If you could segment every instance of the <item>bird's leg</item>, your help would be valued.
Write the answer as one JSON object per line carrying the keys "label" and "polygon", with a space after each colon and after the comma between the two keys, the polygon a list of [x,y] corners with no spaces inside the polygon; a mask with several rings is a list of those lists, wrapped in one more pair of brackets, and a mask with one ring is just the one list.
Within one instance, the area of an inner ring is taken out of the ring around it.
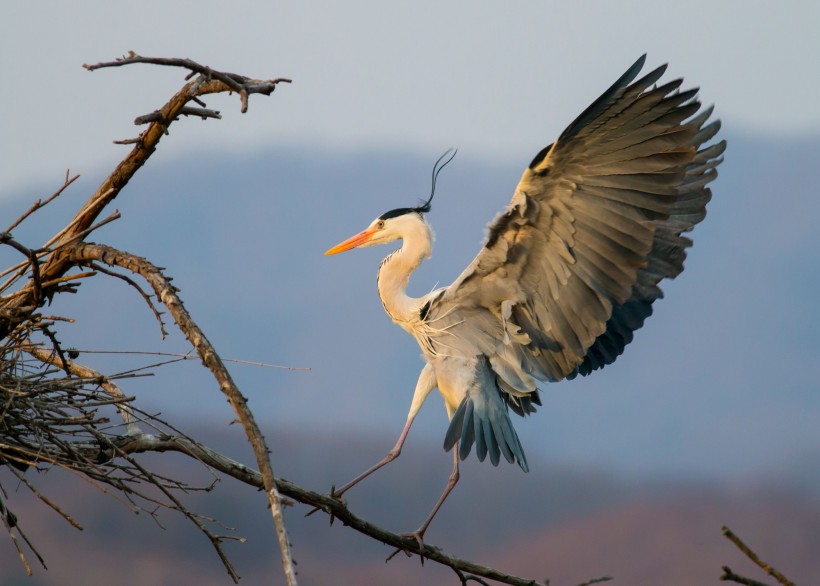
{"label": "bird's leg", "polygon": [[[423,564],[424,558],[422,554],[424,547],[423,537],[426,531],[433,519],[457,483],[460,477],[459,469],[458,448],[457,443],[453,450],[454,456],[454,467],[444,491],[437,502],[433,509],[424,522],[415,532],[402,534],[403,537],[410,537],[416,540],[421,558]],[[408,556],[412,555],[409,551],[398,548],[385,560],[389,561],[397,554],[401,551],[405,551]]]}
{"label": "bird's leg", "polygon": [[[411,414],[408,418],[404,428],[396,444],[384,458],[367,470],[337,490],[334,485],[331,489],[330,496],[346,506],[346,504],[341,497],[348,490],[377,470],[396,459],[400,455],[402,447],[408,434],[415,415]],[[309,511],[305,516],[311,516],[321,508],[317,506]],[[331,525],[334,518],[331,512]]]}
{"label": "bird's leg", "polygon": [[417,382],[406,423],[395,445],[385,457],[373,466],[358,476],[338,490],[334,487],[331,492],[331,497],[341,500],[341,496],[348,490],[377,470],[395,460],[400,454],[414,419],[425,399],[436,386],[435,371],[429,362],[422,370]]}
{"label": "bird's leg", "polygon": [[414,532],[406,536],[415,538],[419,546],[420,550],[424,548],[423,537],[427,529],[444,502],[452,491],[460,478],[457,443],[453,450],[454,458],[454,466],[444,491],[438,500],[436,504],[422,525]]}
{"label": "bird's leg", "polygon": [[341,496],[348,490],[373,473],[382,467],[388,464],[394,460],[400,455],[402,447],[408,434],[415,416],[409,416],[396,444],[384,458],[361,474],[356,477],[338,490],[334,488],[331,493],[331,496],[336,499],[341,500]]}

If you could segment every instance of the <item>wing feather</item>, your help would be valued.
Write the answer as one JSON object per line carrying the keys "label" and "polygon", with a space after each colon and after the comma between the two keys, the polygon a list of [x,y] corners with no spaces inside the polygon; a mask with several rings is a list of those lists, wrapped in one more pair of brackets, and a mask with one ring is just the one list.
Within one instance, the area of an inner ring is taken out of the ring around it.
{"label": "wing feather", "polygon": [[[539,152],[524,172],[507,209],[490,224],[486,244],[463,274],[431,304],[429,315],[453,336],[461,339],[460,351],[467,351],[472,340],[481,340],[482,352],[494,342],[497,353],[517,357],[518,365],[489,356],[502,390],[520,392],[529,388],[520,377],[522,371],[545,381],[585,374],[614,361],[651,313],[652,302],[662,296],[659,281],[679,275],[691,240],[681,235],[703,219],[711,194],[707,186],[716,177],[725,141],[701,148],[721,128],[718,121],[707,123],[713,108],[701,109],[696,89],[681,91],[682,79],[656,85],[667,66],[658,67],[636,81],[645,61],[644,55],[564,130],[557,141]],[[480,445],[481,453],[505,452],[510,439],[497,437],[498,449],[491,440]],[[517,402],[514,407],[522,412],[529,403]],[[516,346],[514,353],[501,352],[506,346]],[[488,319],[470,318],[482,312]]]}

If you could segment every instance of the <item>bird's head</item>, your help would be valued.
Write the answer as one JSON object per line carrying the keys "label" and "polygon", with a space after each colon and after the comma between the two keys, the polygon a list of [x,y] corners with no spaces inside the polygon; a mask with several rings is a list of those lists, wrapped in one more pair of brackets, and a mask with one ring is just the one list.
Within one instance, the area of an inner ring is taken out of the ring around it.
{"label": "bird's head", "polygon": [[384,244],[404,238],[421,227],[429,230],[422,211],[416,208],[401,208],[384,213],[377,218],[364,230],[338,244],[325,252],[325,255],[332,255],[356,248],[367,247],[379,244]]}
{"label": "bird's head", "polygon": [[[386,212],[377,218],[364,230],[331,248],[325,252],[325,256],[339,253],[356,248],[366,247],[390,242],[406,238],[420,231],[425,233],[428,244],[432,237],[432,233],[423,215],[431,210],[431,204],[435,191],[435,185],[438,174],[454,157],[457,151],[449,148],[437,161],[433,170],[431,195],[424,204],[413,208],[399,208]],[[449,155],[445,162],[441,162]]]}

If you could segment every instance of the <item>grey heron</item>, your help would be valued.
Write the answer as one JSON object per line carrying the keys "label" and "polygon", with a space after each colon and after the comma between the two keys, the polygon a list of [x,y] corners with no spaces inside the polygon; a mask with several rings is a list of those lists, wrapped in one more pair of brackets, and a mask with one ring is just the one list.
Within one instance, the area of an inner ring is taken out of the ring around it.
{"label": "grey heron", "polygon": [[405,294],[410,275],[431,254],[432,234],[425,215],[430,211],[438,173],[455,155],[446,152],[434,166],[431,196],[422,206],[390,210],[377,218],[364,230],[328,250],[325,255],[400,240],[402,245],[383,260],[378,271],[378,292],[387,315],[416,339],[426,360],[413,395],[406,423],[394,447],[381,461],[332,494],[337,498],[370,474],[398,457],[415,417],[429,393],[437,387],[443,397],[450,422],[444,438],[444,450],[453,450],[453,469],[444,492],[423,524],[412,534],[419,541],[459,478],[459,458],[466,459],[474,445],[478,459],[497,465],[502,457],[528,471],[526,458],[509,413],[527,416],[540,404],[535,380],[552,382],[588,374],[615,361],[652,311],[652,303],[663,295],[658,283],[681,273],[690,239],[683,235],[703,219],[711,193],[707,185],[716,178],[726,141],[703,146],[719,132],[720,121],[708,122],[713,108],[701,109],[696,89],[681,90],[682,79],[656,84],[666,70],[665,64],[635,81],[645,63],[645,54],[564,130],[555,142],[539,152],[524,171],[507,208],[490,223],[486,241],[476,258],[452,284],[417,298]]}

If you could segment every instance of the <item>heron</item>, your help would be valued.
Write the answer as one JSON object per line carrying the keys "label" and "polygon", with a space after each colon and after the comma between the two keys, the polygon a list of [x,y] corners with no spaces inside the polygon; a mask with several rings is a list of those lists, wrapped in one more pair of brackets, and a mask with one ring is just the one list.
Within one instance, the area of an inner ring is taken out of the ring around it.
{"label": "heron", "polygon": [[413,422],[427,396],[437,387],[443,398],[449,420],[443,449],[453,451],[453,468],[442,495],[420,527],[412,534],[420,544],[431,522],[459,479],[459,465],[474,449],[479,460],[498,465],[501,457],[528,472],[527,458],[509,415],[530,416],[540,404],[536,381],[555,382],[589,374],[614,362],[651,314],[653,303],[663,296],[659,282],[680,275],[691,239],[683,235],[704,219],[711,194],[708,184],[715,179],[727,144],[723,140],[704,146],[719,133],[720,120],[709,121],[714,107],[701,108],[696,89],[681,90],[682,78],[658,84],[668,65],[662,65],[636,80],[647,60],[644,54],[561,133],[555,142],[539,151],[524,171],[507,207],[489,224],[485,242],[473,261],[452,284],[416,298],[405,293],[411,273],[431,255],[433,238],[426,216],[430,211],[439,172],[455,157],[455,150],[446,151],[433,167],[431,196],[421,205],[390,210],[376,218],[362,231],[326,251],[326,255],[400,240],[401,246],[381,261],[377,281],[378,292],[386,314],[418,341],[425,363],[417,381],[405,424],[394,447],[379,462],[331,494],[338,499],[352,487],[399,456]]}

